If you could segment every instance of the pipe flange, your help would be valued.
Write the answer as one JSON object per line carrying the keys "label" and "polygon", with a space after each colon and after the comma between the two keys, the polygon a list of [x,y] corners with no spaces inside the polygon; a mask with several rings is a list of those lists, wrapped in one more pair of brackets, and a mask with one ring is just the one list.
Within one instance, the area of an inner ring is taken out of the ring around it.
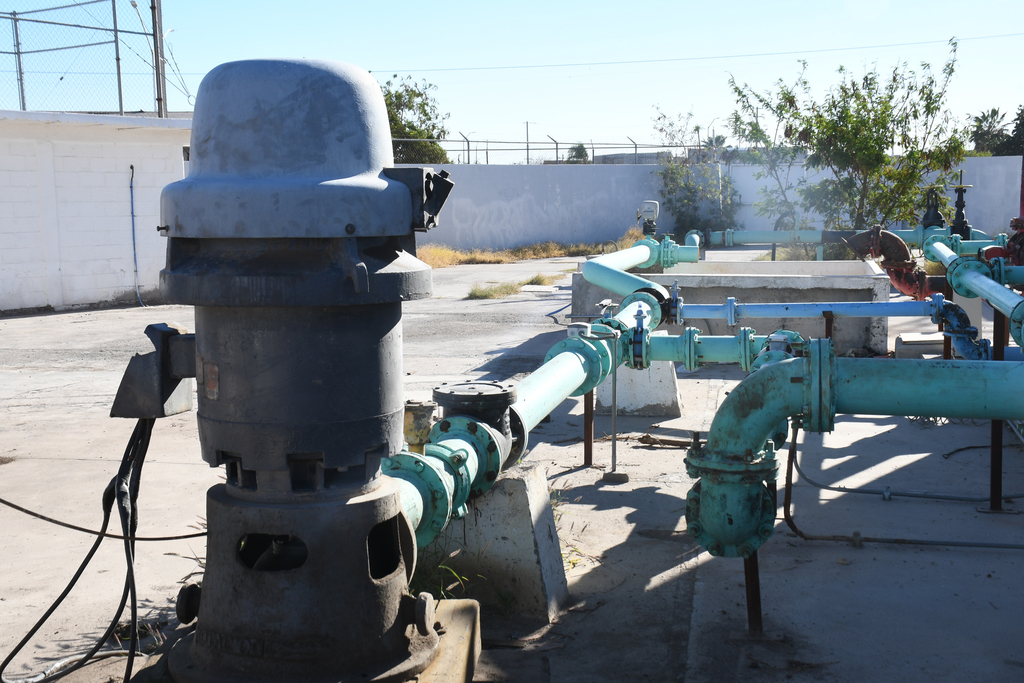
{"label": "pipe flange", "polygon": [[641,302],[646,304],[650,309],[650,321],[648,325],[651,329],[655,329],[660,325],[663,318],[662,301],[652,292],[641,289],[631,293],[623,298],[619,306],[619,311],[623,311],[627,306],[635,302]]}
{"label": "pipe flange", "polygon": [[941,262],[941,260],[931,247],[936,244],[941,243],[959,256],[961,239],[958,235],[944,236],[946,235],[935,234],[926,239],[922,248],[923,254],[928,261],[935,262]]}
{"label": "pipe flange", "polygon": [[676,264],[675,251],[676,244],[669,235],[665,235],[662,240],[659,246],[659,262],[662,268],[670,268]]}
{"label": "pipe flange", "polygon": [[685,510],[688,533],[714,557],[748,557],[769,539],[774,533],[776,507],[773,497],[764,483],[711,486],[707,492],[703,491],[702,482],[697,482],[687,495]]}
{"label": "pipe flange", "polygon": [[766,365],[794,357],[785,351],[761,351],[754,360],[750,367],[750,371],[753,372],[758,370]]}
{"label": "pipe flange", "polygon": [[834,427],[835,407],[833,381],[835,374],[835,355],[831,339],[813,339],[808,346],[809,351],[808,358],[810,373],[809,389],[808,414],[804,426],[805,430],[815,432],[831,432]]}
{"label": "pipe flange", "polygon": [[587,362],[587,378],[579,388],[570,395],[579,396],[586,394],[601,383],[610,371],[612,359],[607,345],[602,343],[579,337],[574,337],[561,340],[549,349],[545,357],[545,363],[549,362],[555,356],[565,352],[577,352],[584,356]]}
{"label": "pipe flange", "polygon": [[695,455],[691,449],[689,455],[683,459],[688,476],[697,479],[711,478],[719,481],[740,482],[775,481],[778,470],[778,462],[775,458],[773,450],[766,449],[757,452],[749,451],[741,455],[706,454],[703,451]]}
{"label": "pipe flange", "polygon": [[634,369],[647,369],[650,365],[649,355],[651,328],[633,328],[632,333],[629,339],[629,347],[630,351],[627,357],[626,362],[627,367]]}
{"label": "pipe flange", "polygon": [[499,435],[489,426],[470,416],[454,416],[443,419],[432,427],[429,437],[429,443],[443,445],[446,440],[457,439],[470,443],[475,449],[480,458],[480,466],[474,479],[470,484],[470,498],[481,495],[491,488],[501,471],[503,457]]}
{"label": "pipe flange", "polygon": [[705,244],[705,238],[704,233],[698,230],[690,230],[685,234],[683,242],[684,246],[687,242],[689,237],[694,236],[698,237],[698,248],[703,248]]}
{"label": "pipe flange", "polygon": [[637,268],[642,269],[649,268],[660,262],[660,252],[661,246],[654,238],[645,238],[634,243],[631,248],[639,246],[645,246],[649,247],[651,254],[649,258],[644,262],[636,266]]}
{"label": "pipe flange", "polygon": [[462,518],[466,512],[465,502],[469,497],[472,483],[469,477],[469,472],[465,464],[466,459],[473,456],[463,449],[455,449],[441,443],[426,443],[424,447],[423,457],[428,458],[435,458],[447,463],[454,474],[454,486],[452,492],[452,504],[455,508],[452,513],[453,518]]}
{"label": "pipe flange", "polygon": [[734,234],[734,230],[730,229],[726,229],[724,232],[724,237],[723,241],[725,247],[730,247],[734,246],[734,242],[733,238]]}
{"label": "pipe flange", "polygon": [[682,346],[681,360],[685,368],[690,371],[696,370],[701,366],[698,355],[698,347],[700,336],[700,330],[697,328],[685,328],[682,335],[679,336],[679,342]]}
{"label": "pipe flange", "polygon": [[756,331],[752,328],[746,327],[741,327],[737,339],[739,364],[744,371],[751,371],[753,362],[756,355],[754,335]]}
{"label": "pipe flange", "polygon": [[1016,304],[1009,317],[1009,331],[1011,336],[1018,345],[1024,347],[1024,318],[1024,302]]}
{"label": "pipe flange", "polygon": [[429,544],[445,527],[451,514],[454,491],[440,471],[444,466],[440,461],[414,453],[402,452],[390,457],[382,459],[382,473],[388,476],[408,481],[420,491],[423,504],[423,514],[416,532],[417,545],[423,547]]}
{"label": "pipe flange", "polygon": [[946,279],[956,294],[965,298],[977,298],[977,294],[968,288],[964,280],[966,273],[975,272],[994,280],[992,268],[987,264],[974,257],[959,257],[948,266],[946,275]]}

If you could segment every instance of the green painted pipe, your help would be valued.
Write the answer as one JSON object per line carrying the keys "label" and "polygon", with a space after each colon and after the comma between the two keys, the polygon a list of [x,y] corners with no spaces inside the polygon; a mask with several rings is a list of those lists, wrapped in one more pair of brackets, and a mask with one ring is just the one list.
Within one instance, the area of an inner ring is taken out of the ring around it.
{"label": "green painted pipe", "polygon": [[764,483],[774,479],[776,464],[767,440],[778,423],[788,417],[802,416],[807,431],[832,431],[835,413],[999,419],[1024,419],[1024,392],[1019,391],[1024,378],[1024,363],[969,361],[932,361],[835,358],[829,340],[813,340],[806,357],[778,361],[750,374],[729,395],[716,413],[704,448],[692,448],[686,460],[689,475],[702,479],[688,495],[686,517],[694,536],[715,555],[748,556],[772,534],[763,500]]}
{"label": "green painted pipe", "polygon": [[916,416],[1007,420],[1024,418],[1024,363],[1009,362],[863,359],[836,358],[833,382],[836,413],[853,414]]}
{"label": "green painted pipe", "polygon": [[817,243],[821,242],[822,231],[813,230],[807,231],[744,231],[728,230],[726,231],[714,231],[710,233],[710,245],[715,246],[722,246],[764,244],[810,243]]}
{"label": "green painted pipe", "polygon": [[648,289],[659,292],[663,297],[668,298],[668,292],[661,286],[643,277],[625,272],[628,269],[640,266],[653,258],[657,259],[657,247],[652,248],[650,244],[642,242],[628,249],[600,256],[585,262],[581,268],[582,275],[589,282],[621,296],[625,296],[641,289]]}
{"label": "green painted pipe", "polygon": [[[918,248],[922,248],[926,242],[930,237],[938,235],[944,237],[949,237],[951,230],[947,227],[942,227],[934,226],[924,229],[919,225],[913,229],[907,230],[894,230],[888,231],[901,239],[909,246]],[[971,240],[986,241],[991,239],[989,235],[983,231],[971,228]]]}
{"label": "green painted pipe", "polygon": [[566,351],[556,355],[519,383],[516,389],[518,397],[514,406],[524,425],[526,432],[530,431],[557,406],[576,391],[586,381],[591,370],[587,357],[581,351]]}
{"label": "green painted pipe", "polygon": [[649,361],[672,361],[681,362],[687,370],[695,370],[707,363],[739,363],[743,369],[749,370],[767,336],[754,335],[752,329],[744,328],[736,336],[720,336],[702,335],[697,328],[687,328],[682,335],[650,336]]}

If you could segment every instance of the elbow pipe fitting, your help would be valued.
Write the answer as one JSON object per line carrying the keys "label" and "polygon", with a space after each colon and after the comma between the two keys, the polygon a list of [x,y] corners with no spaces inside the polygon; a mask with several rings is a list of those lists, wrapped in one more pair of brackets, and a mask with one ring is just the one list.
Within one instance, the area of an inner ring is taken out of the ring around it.
{"label": "elbow pipe fitting", "polygon": [[731,392],[716,414],[705,446],[691,448],[685,460],[688,474],[701,480],[688,493],[686,512],[689,533],[714,556],[747,557],[774,534],[775,507],[765,484],[774,480],[779,466],[774,456],[774,445],[768,439],[788,416],[801,416],[810,431],[831,431],[834,421],[833,378],[835,374],[835,356],[829,339],[811,341],[808,356],[771,363],[752,373]]}
{"label": "elbow pipe fitting", "polygon": [[937,323],[941,322],[944,326],[944,334],[950,337],[953,347],[961,357],[967,360],[991,360],[991,344],[987,339],[978,340],[978,330],[971,322],[965,311],[958,305],[949,301],[945,301],[940,298],[938,302],[940,306],[933,316],[933,322]]}
{"label": "elbow pipe fitting", "polygon": [[687,246],[694,246],[701,249],[705,244],[705,234],[698,230],[689,230],[684,237],[684,244]]}

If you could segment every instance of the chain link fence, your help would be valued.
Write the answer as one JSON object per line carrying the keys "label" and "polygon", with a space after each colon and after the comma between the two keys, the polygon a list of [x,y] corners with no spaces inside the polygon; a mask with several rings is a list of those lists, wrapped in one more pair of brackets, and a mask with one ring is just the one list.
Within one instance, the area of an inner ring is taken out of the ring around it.
{"label": "chain link fence", "polygon": [[31,0],[23,0],[26,9],[0,12],[0,109],[105,113],[158,112],[157,75],[163,71],[154,67],[154,39],[160,54],[163,38],[153,28],[154,18],[159,30],[159,2],[152,8],[149,0],[92,0],[55,6],[54,0],[41,7],[32,7]]}
{"label": "chain link fence", "polygon": [[[495,165],[554,164],[661,164],[671,160],[688,159],[701,152],[701,148],[697,146],[677,146],[635,143],[555,142],[551,140],[540,142],[450,139],[416,140],[414,142],[434,142],[444,150],[451,164],[491,164]],[[413,142],[413,140],[395,140],[395,142]]]}

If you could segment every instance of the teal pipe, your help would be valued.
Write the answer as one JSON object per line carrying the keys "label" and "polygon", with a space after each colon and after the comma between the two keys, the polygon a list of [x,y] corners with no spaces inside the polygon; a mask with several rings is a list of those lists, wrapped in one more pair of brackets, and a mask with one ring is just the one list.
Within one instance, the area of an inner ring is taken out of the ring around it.
{"label": "teal pipe", "polygon": [[[932,226],[924,230],[919,224],[915,228],[907,230],[894,230],[888,231],[901,239],[909,246],[917,248],[922,248],[930,237],[935,236],[950,237],[950,229],[947,227]],[[991,240],[991,236],[980,230],[972,228],[971,233],[972,240],[984,241]]]}
{"label": "teal pipe", "polygon": [[961,257],[943,241],[929,241],[926,246],[925,253],[928,258],[942,263],[947,269],[946,278],[956,293],[966,297],[980,296],[1009,319],[1010,334],[1019,346],[1024,346],[1024,298],[1015,292],[992,278],[992,266],[976,258]]}
{"label": "teal pipe", "polygon": [[689,474],[702,480],[688,494],[686,515],[692,535],[715,555],[748,556],[772,534],[773,504],[770,519],[763,503],[764,481],[772,481],[776,471],[773,446],[768,439],[777,424],[788,417],[802,417],[806,431],[832,431],[835,413],[947,417],[1001,420],[1024,419],[1024,392],[1019,391],[1024,378],[1024,362],[886,360],[835,358],[829,340],[813,340],[806,357],[778,361],[749,374],[729,395],[716,413],[704,448],[691,448],[686,462]]}
{"label": "teal pipe", "polygon": [[710,232],[710,245],[715,246],[751,245],[760,244],[816,243],[820,243],[822,232],[817,230],[803,231],[745,231],[726,230]]}
{"label": "teal pipe", "polygon": [[585,262],[581,268],[582,275],[589,282],[621,296],[625,296],[641,289],[648,289],[659,292],[663,297],[668,297],[668,292],[661,286],[643,277],[625,272],[628,269],[637,267],[657,257],[657,247],[642,241],[630,248],[597,257]]}
{"label": "teal pipe", "polygon": [[836,413],[964,418],[996,420],[1012,420],[1024,418],[1024,363],[1013,362],[911,360],[862,359],[836,358],[833,382]]}
{"label": "teal pipe", "polygon": [[541,420],[563,401],[570,396],[587,381],[592,364],[582,352],[573,350],[559,353],[545,363],[537,370],[521,381],[517,386],[517,398],[514,408],[522,421],[527,432],[532,431]]}
{"label": "teal pipe", "polygon": [[682,335],[651,336],[649,342],[649,361],[670,361],[681,362],[687,370],[695,370],[707,363],[739,363],[744,370],[749,370],[760,349],[767,337],[753,334],[753,329],[743,328],[740,333],[734,336],[721,336],[701,335],[697,328],[687,328]]}

